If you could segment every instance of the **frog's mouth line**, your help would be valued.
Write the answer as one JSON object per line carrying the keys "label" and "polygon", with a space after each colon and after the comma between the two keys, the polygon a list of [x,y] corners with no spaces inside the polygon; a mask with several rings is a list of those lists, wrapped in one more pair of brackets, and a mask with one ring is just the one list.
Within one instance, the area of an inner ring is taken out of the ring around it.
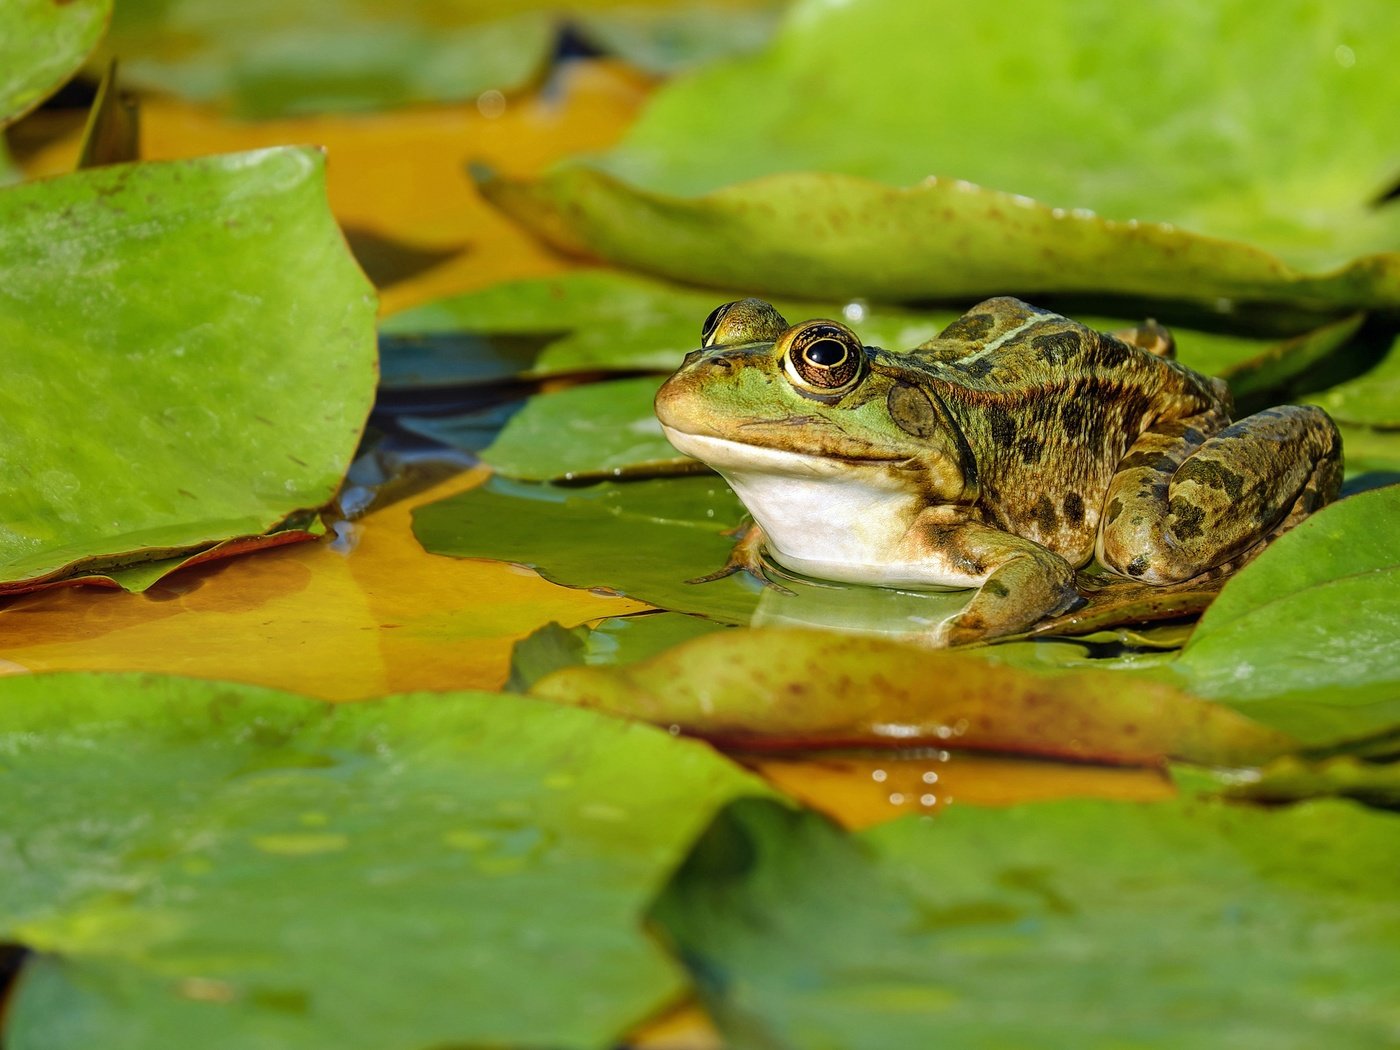
{"label": "frog's mouth line", "polygon": [[898,466],[909,462],[910,457],[903,455],[881,455],[859,456],[797,452],[749,442],[684,431],[663,423],[662,428],[667,440],[680,451],[703,461],[721,471],[725,468],[759,470],[806,476],[825,476],[839,473],[849,468]]}

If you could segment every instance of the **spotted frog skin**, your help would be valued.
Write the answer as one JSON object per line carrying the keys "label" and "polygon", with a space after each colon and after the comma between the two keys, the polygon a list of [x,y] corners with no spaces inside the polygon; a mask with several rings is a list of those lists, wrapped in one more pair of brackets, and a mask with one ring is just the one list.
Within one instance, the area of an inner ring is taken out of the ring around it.
{"label": "spotted frog skin", "polygon": [[866,346],[845,324],[821,319],[790,326],[772,306],[754,298],[720,306],[705,322],[701,343],[656,395],[656,412],[671,443],[723,474],[756,521],[728,566],[760,571],[760,544],[781,565],[802,574],[841,581],[917,589],[978,587],[965,610],[941,627],[942,643],[959,644],[1019,632],[1078,603],[1074,571],[1095,560],[1119,575],[1158,586],[1183,581],[1241,560],[1338,494],[1342,471],[1341,439],[1331,419],[1319,408],[1290,404],[1231,422],[1232,401],[1224,383],[1177,364],[1167,330],[1153,324],[1118,333],[1104,333],[1005,296],[980,303],[934,338],[904,354]]}

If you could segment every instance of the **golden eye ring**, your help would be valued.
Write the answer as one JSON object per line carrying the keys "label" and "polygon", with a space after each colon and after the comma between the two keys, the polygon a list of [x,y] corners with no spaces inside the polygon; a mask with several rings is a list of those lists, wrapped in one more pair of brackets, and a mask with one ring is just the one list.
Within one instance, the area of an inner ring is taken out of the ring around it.
{"label": "golden eye ring", "polygon": [[788,379],[801,389],[815,394],[830,395],[840,394],[854,387],[862,379],[866,359],[861,341],[849,328],[832,321],[814,321],[792,328],[781,340],[783,351],[783,367]]}

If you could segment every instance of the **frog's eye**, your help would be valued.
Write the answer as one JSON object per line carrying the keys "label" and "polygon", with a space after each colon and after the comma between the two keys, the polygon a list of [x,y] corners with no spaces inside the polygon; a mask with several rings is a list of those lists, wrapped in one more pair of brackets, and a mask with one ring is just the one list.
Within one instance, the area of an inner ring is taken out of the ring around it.
{"label": "frog's eye", "polygon": [[784,370],[790,380],[800,388],[819,394],[842,393],[856,385],[862,376],[865,356],[861,340],[849,329],[835,322],[821,321],[798,326],[785,335]]}
{"label": "frog's eye", "polygon": [[705,348],[733,346],[776,340],[787,327],[787,322],[771,304],[754,297],[721,305],[709,314],[702,327],[701,345]]}

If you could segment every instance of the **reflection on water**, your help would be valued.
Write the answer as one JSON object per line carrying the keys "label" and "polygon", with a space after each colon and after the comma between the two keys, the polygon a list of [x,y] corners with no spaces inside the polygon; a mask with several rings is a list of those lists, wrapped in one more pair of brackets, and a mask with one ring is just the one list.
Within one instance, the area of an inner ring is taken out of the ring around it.
{"label": "reflection on water", "polygon": [[752,626],[802,627],[884,637],[913,643],[930,644],[942,623],[962,610],[975,592],[969,589],[920,592],[819,580],[795,574],[774,562],[764,550],[763,562],[768,577],[778,586],[764,587],[750,622]]}

